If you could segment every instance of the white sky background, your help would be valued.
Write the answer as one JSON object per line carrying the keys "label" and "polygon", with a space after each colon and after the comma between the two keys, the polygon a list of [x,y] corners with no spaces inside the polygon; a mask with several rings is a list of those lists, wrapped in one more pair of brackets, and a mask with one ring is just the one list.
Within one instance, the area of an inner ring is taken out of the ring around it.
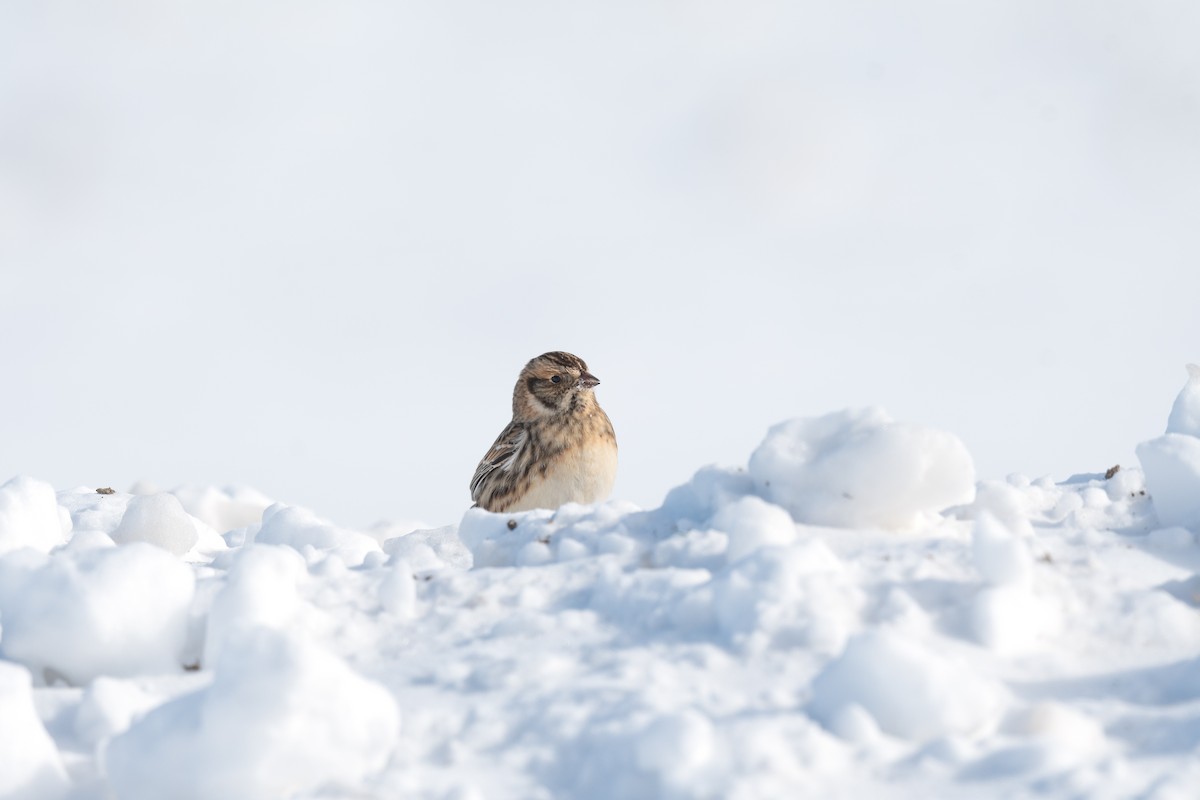
{"label": "white sky background", "polygon": [[511,2],[7,2],[0,10],[0,476],[31,474],[59,485],[247,484],[351,526],[397,517],[456,522],[476,463],[508,419],[511,388],[524,361],[548,349],[567,349],[587,359],[618,433],[622,460],[615,495],[649,507],[705,462],[743,463],[771,423],[851,406],[881,403],[896,417],[957,432],[973,452],[981,477],[1090,471],[1133,461],[1133,445],[1161,431],[1187,362],[1200,357],[1200,8],[1188,2]]}

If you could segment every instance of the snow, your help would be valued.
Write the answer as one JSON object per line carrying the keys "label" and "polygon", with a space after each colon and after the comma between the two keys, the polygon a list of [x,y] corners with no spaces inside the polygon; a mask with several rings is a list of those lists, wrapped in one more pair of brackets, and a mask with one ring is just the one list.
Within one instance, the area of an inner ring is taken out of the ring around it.
{"label": "snow", "polygon": [[919,646],[883,628],[858,635],[847,644],[843,652],[823,669],[812,682],[812,699],[809,708],[813,716],[835,732],[843,731],[849,714],[849,725],[856,730],[862,725],[856,712],[864,710],[882,731],[896,737],[919,742],[953,734],[977,734],[996,724],[1009,702],[1006,692],[997,682],[979,678],[968,663],[941,656],[932,648]]}
{"label": "snow", "polygon": [[867,408],[830,414],[819,418],[793,420],[774,426],[750,459],[749,472],[766,498],[787,508],[798,522],[849,527],[876,526],[892,528],[911,527],[926,515],[956,504],[968,503],[974,496],[975,473],[972,460],[961,440],[949,433],[893,421],[881,408]]}
{"label": "snow", "polygon": [[54,488],[49,484],[26,477],[15,477],[0,486],[0,555],[26,546],[46,553],[64,542],[72,527],[70,514],[56,504]]}
{"label": "snow", "polygon": [[1027,546],[1019,537],[1011,532],[987,511],[982,511],[976,519],[973,535],[973,552],[976,568],[986,582],[997,585],[1013,584],[1025,585],[1029,582],[1032,572],[1032,559]]}
{"label": "snow", "polygon": [[[175,489],[172,493],[188,513],[216,531],[226,531],[250,526],[261,522],[264,510],[272,504],[271,499],[254,489],[247,487],[195,487],[185,486]],[[144,492],[152,495],[157,492]]]}
{"label": "snow", "polygon": [[1071,476],[975,480],[970,455],[954,435],[860,408],[771,426],[744,466],[703,466],[650,510],[620,500],[502,515],[469,508],[457,524],[413,530],[400,506],[396,521],[361,532],[250,491],[196,487],[107,494],[74,487],[54,494],[30,478],[6,483],[5,534],[13,544],[0,563],[0,796],[97,800],[173,797],[664,798],[827,796],[916,797],[1189,797],[1200,774],[1200,523],[1178,518],[1191,471],[1154,456],[1193,436],[1175,431],[1142,447],[1145,467]]}
{"label": "snow", "polygon": [[727,535],[726,558],[729,562],[736,561],[762,547],[769,545],[789,545],[796,539],[796,530],[788,513],[782,509],[753,496],[747,496],[724,506],[713,516],[712,526]]}
{"label": "snow", "polygon": [[67,547],[49,556],[25,549],[0,558],[0,654],[40,674],[45,671],[79,686],[100,675],[128,676],[176,669],[187,638],[188,615],[194,592],[194,571],[167,551],[138,541],[122,547],[101,544],[78,548]]}
{"label": "snow", "polygon": [[211,601],[207,620],[203,663],[215,663],[226,641],[240,632],[259,627],[285,630],[303,610],[299,589],[309,576],[303,557],[290,548],[270,545],[249,545],[237,551],[227,570],[225,579]]}
{"label": "snow", "polygon": [[285,797],[330,783],[359,781],[382,767],[396,742],[399,720],[395,702],[383,687],[356,674],[339,659],[301,638],[264,628],[237,638],[218,659],[212,686],[178,697],[154,709],[110,741],[103,754],[104,768],[118,797],[152,800],[163,797],[222,798]]}
{"label": "snow", "polygon": [[307,509],[274,504],[263,511],[261,526],[252,526],[247,540],[260,543],[287,545],[304,554],[313,555],[322,551],[334,551],[353,566],[360,565],[368,554],[382,552],[379,543],[372,537],[364,533],[340,528],[322,519]]}
{"label": "snow", "polygon": [[1175,400],[1169,416],[1166,432],[1196,436],[1200,436],[1200,365],[1187,364],[1188,381]]}
{"label": "snow", "polygon": [[112,539],[119,544],[135,541],[142,541],[157,545],[177,556],[183,556],[199,541],[199,533],[177,497],[166,492],[150,495],[131,498],[119,526],[112,532]]}
{"label": "snow", "polygon": [[14,800],[50,800],[64,796],[69,788],[69,781],[54,743],[39,720],[35,706],[29,672],[25,668],[0,660],[0,732],[0,796]]}
{"label": "snow", "polygon": [[1171,433],[1142,443],[1137,448],[1137,454],[1145,472],[1147,488],[1155,497],[1159,520],[1165,525],[1195,525],[1200,523],[1200,437]]}
{"label": "snow", "polygon": [[93,747],[128,729],[135,719],[163,703],[165,698],[130,681],[101,676],[94,679],[83,694],[75,714],[74,731],[80,742]]}
{"label": "snow", "polygon": [[1189,380],[1177,397],[1169,415],[1166,434],[1138,444],[1136,452],[1145,474],[1147,488],[1156,499],[1155,504],[1159,521],[1165,526],[1200,527],[1200,366],[1188,364]]}

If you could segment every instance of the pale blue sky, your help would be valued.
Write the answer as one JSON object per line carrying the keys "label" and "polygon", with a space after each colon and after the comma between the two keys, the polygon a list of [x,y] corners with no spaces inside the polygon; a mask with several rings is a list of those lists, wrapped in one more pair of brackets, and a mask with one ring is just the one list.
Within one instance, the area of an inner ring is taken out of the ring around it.
{"label": "pale blue sky", "polygon": [[573,3],[109,3],[9,2],[0,8],[0,479],[27,473],[58,485],[247,484],[351,526],[400,517],[453,523],[466,505],[473,466],[508,419],[510,390],[520,365],[543,350],[569,349],[589,361],[622,446],[616,495],[649,507],[704,463],[741,464],[775,421],[877,403],[899,418],[952,430],[966,441],[982,477],[1091,471],[1133,461],[1134,444],[1161,431],[1187,362],[1200,359],[1200,60],[1194,46],[1200,10],[1175,3],[949,3],[589,2]]}

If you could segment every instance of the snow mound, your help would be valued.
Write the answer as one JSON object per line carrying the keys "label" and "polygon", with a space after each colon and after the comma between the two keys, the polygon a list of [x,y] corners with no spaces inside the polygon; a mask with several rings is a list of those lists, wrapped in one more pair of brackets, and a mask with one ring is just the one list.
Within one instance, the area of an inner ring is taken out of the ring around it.
{"label": "snow mound", "polygon": [[259,629],[235,638],[223,651],[211,686],[162,704],[109,743],[103,755],[105,772],[119,800],[156,800],[169,796],[219,800],[237,797],[283,797],[314,790],[326,784],[358,782],[383,767],[397,740],[400,719],[395,701],[385,688],[364,678],[320,646],[270,629]]}
{"label": "snow mound", "polygon": [[257,524],[262,520],[263,512],[273,504],[272,500],[257,490],[245,487],[181,486],[171,491],[189,514],[220,533]]}
{"label": "snow mound", "polygon": [[740,561],[713,580],[714,611],[719,628],[735,646],[761,651],[769,647],[803,648],[824,654],[838,653],[856,624],[865,599],[838,557],[820,541],[809,540],[792,547],[763,549]]}
{"label": "snow mound", "polygon": [[67,776],[55,745],[38,716],[34,703],[31,680],[28,671],[17,665],[0,661],[0,762],[0,796],[8,800],[55,800],[66,794],[69,786]]}
{"label": "snow mound", "polygon": [[277,544],[289,546],[307,556],[315,558],[334,553],[349,566],[360,566],[369,553],[382,553],[382,549],[375,538],[363,533],[338,527],[322,519],[308,509],[287,506],[276,503],[263,512],[261,528],[253,530],[248,540],[263,544]]}
{"label": "snow mound", "polygon": [[1179,433],[1169,433],[1138,445],[1136,451],[1144,472],[1146,484],[1159,521],[1164,526],[1179,526],[1200,529],[1200,437]]}
{"label": "snow mound", "polygon": [[682,529],[697,527],[709,521],[721,507],[744,496],[756,494],[754,482],[745,470],[724,468],[711,465],[699,469],[689,482],[671,489],[657,513],[663,520]]}
{"label": "snow mound", "polygon": [[1183,434],[1200,437],[1200,365],[1188,364],[1187,369],[1189,377],[1187,382],[1176,398],[1169,416],[1166,433],[1172,433]]}
{"label": "snow mound", "polygon": [[642,770],[658,777],[665,787],[678,788],[684,792],[696,782],[697,774],[712,766],[718,742],[717,734],[710,720],[691,708],[680,713],[661,716],[639,734],[636,746],[636,764]]}
{"label": "snow mound", "polygon": [[757,497],[749,496],[734,501],[724,506],[714,515],[711,523],[712,527],[725,533],[728,538],[726,557],[730,562],[736,561],[766,546],[781,546],[790,544],[797,539],[796,527],[790,516],[784,509],[766,502]]}
{"label": "snow mound", "polygon": [[208,613],[203,664],[215,664],[227,640],[254,628],[285,629],[302,612],[303,604],[299,591],[309,574],[303,557],[294,550],[285,546],[257,544],[241,548],[227,573],[224,584],[213,599]]}
{"label": "snow mound", "polygon": [[505,566],[533,566],[577,559],[598,555],[614,555],[630,561],[644,554],[650,543],[650,533],[635,513],[636,508],[626,503],[610,502],[593,506],[569,504],[554,511],[542,509],[510,514],[489,512],[476,508],[468,509],[460,523],[458,536],[471,553],[474,567]]}
{"label": "snow mound", "polygon": [[114,541],[119,544],[137,541],[153,544],[177,556],[185,555],[198,541],[199,537],[196,527],[178,499],[171,494],[161,493],[149,495],[132,497],[129,501],[121,522],[111,535]]}
{"label": "snow mound", "polygon": [[111,538],[111,534],[119,527],[132,496],[124,493],[101,494],[91,487],[77,487],[73,489],[57,492],[57,503],[70,514],[74,533],[87,532],[101,533]]}
{"label": "snow mound", "polygon": [[[649,511],[618,501],[509,514],[467,510],[459,525],[418,531],[405,522],[377,525],[369,535],[338,527],[303,509],[272,505],[261,521],[219,535],[165,494],[131,497],[78,488],[57,495],[74,526],[70,539],[47,554],[25,547],[0,557],[0,653],[25,665],[15,690],[0,677],[0,712],[15,697],[19,763],[48,765],[45,791],[83,798],[234,797],[660,797],[925,796],[951,793],[1135,796],[1194,755],[1195,667],[1200,630],[1196,534],[1158,521],[1140,469],[1074,476],[1063,483],[1017,475],[963,487],[971,467],[954,438],[898,424],[870,410],[775,426],[747,469],[703,467]],[[199,537],[183,560],[136,537],[181,547],[163,517],[190,524]]]}
{"label": "snow mound", "polygon": [[127,679],[110,678],[101,676],[94,679],[85,691],[75,716],[74,730],[80,741],[91,746],[128,729],[135,719],[163,702],[163,698],[146,690]]}
{"label": "snow mound", "polygon": [[844,527],[876,526],[893,529],[912,527],[924,518],[949,506],[968,503],[974,498],[975,473],[972,459],[962,441],[950,433],[894,421],[880,408],[842,411],[815,418],[794,419],[774,426],[750,458],[749,471],[761,496],[787,509],[797,522]]}
{"label": "snow mound", "polygon": [[1028,585],[1032,574],[1032,560],[1027,544],[988,512],[984,511],[976,519],[973,534],[973,554],[976,567],[986,582],[995,585]]}
{"label": "snow mound", "polygon": [[1007,704],[1007,692],[1002,686],[979,676],[965,664],[940,655],[914,641],[884,629],[863,632],[851,640],[842,654],[828,665],[813,681],[809,712],[833,732],[844,733],[847,727],[860,725],[858,718],[864,710],[884,732],[903,739],[920,741],[953,734],[976,734],[997,723]]}
{"label": "snow mound", "polygon": [[1048,701],[1043,701],[1017,711],[1010,715],[1004,724],[1004,732],[1011,735],[1023,737],[1032,743],[1032,750],[1047,767],[1054,770],[1065,770],[1091,758],[1102,757],[1107,744],[1103,728],[1096,720],[1085,713],[1064,704]]}
{"label": "snow mound", "polygon": [[0,558],[0,616],[4,622],[0,653],[40,674],[45,669],[79,686],[100,675],[120,676],[177,670],[187,634],[189,610],[196,580],[190,567],[159,548],[143,543],[134,543],[123,547],[102,546],[63,549],[48,557],[26,549]]}
{"label": "snow mound", "polygon": [[1165,527],[1185,527],[1200,531],[1200,366],[1188,363],[1189,380],[1174,401],[1165,434],[1137,445],[1136,452],[1144,472],[1146,487],[1150,494],[1160,524]]}
{"label": "snow mound", "polygon": [[440,528],[416,530],[384,540],[382,546],[384,551],[389,557],[389,563],[395,563],[400,560],[406,561],[413,570],[422,571],[450,568],[459,569],[469,569],[473,561],[472,554],[460,539],[455,526],[445,526]]}
{"label": "snow mound", "polygon": [[72,527],[70,516],[58,506],[55,491],[50,484],[19,475],[0,486],[0,555],[24,547],[29,547],[44,553],[65,542]]}
{"label": "snow mound", "polygon": [[58,504],[69,512],[75,531],[104,536],[113,542],[122,544],[137,541],[153,544],[190,561],[202,561],[227,548],[225,541],[212,527],[188,513],[175,494],[145,490],[135,494],[109,493],[102,494],[89,488],[80,487],[58,493]]}

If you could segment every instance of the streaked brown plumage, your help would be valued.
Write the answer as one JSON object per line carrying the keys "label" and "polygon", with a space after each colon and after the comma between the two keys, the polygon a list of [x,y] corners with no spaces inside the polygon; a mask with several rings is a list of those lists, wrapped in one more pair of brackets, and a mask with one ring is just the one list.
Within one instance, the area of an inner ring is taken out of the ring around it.
{"label": "streaked brown plumage", "polygon": [[586,362],[571,354],[555,350],[532,359],[520,373],[513,393],[513,418],[478,465],[470,486],[473,499],[478,506],[492,512],[521,511],[536,508],[555,508],[568,502],[593,503],[608,497],[615,479],[617,447],[612,424],[597,402],[593,389],[600,381],[588,372]]}

